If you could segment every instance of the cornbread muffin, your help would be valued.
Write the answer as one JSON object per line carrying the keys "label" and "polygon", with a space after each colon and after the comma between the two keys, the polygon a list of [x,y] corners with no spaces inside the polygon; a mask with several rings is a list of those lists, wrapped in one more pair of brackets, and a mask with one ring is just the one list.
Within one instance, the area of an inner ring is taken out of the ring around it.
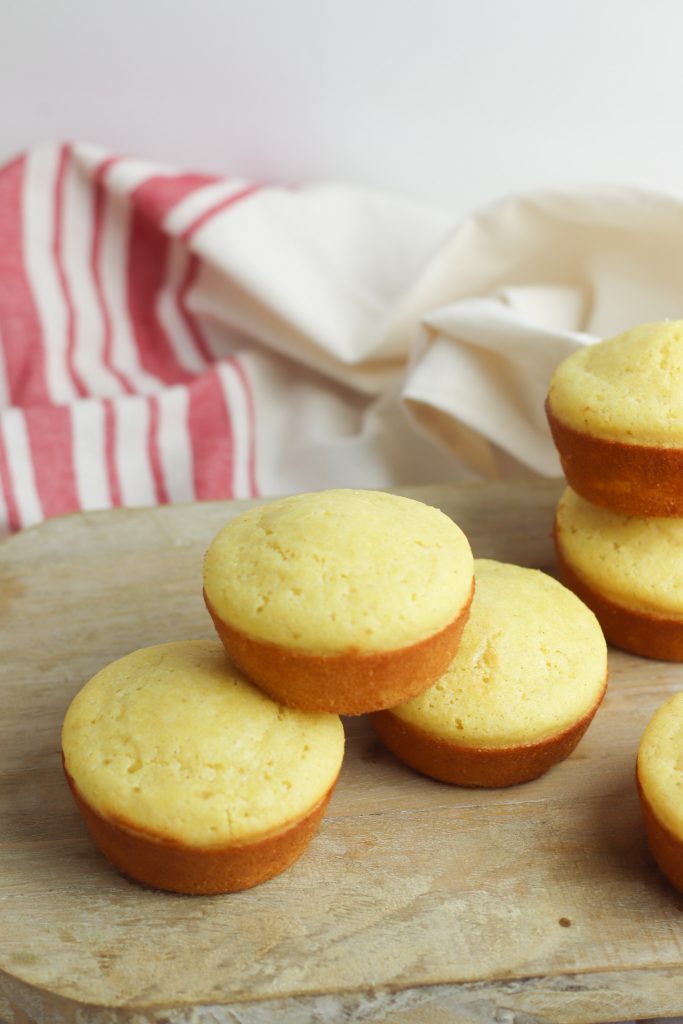
{"label": "cornbread muffin", "polygon": [[370,716],[378,736],[400,759],[424,774],[443,781],[468,786],[502,787],[536,778],[571,753],[589,725],[605,693],[607,675],[606,644],[594,615],[566,588],[542,572],[487,560],[475,560],[476,592],[459,651],[444,675],[425,693],[402,705]]}
{"label": "cornbread muffin", "polygon": [[657,711],[646,728],[641,740],[637,760],[636,775],[638,791],[650,848],[660,869],[676,888],[683,891],[683,693],[677,693],[666,701]]}
{"label": "cornbread muffin", "polygon": [[185,893],[229,892],[251,887],[283,871],[302,853],[318,826],[342,765],[344,731],[337,716],[299,712],[277,704],[246,680],[229,662],[221,645],[214,641],[186,641],[141,649],[104,668],[85,685],[70,705],[62,729],[62,752],[66,777],[91,834],[111,863],[136,880],[159,888]]}
{"label": "cornbread muffin", "polygon": [[457,648],[473,592],[473,563],[470,547],[462,531],[443,512],[411,499],[373,491],[333,490],[296,495],[253,508],[227,524],[217,535],[204,558],[204,593],[207,606],[229,655],[250,678],[277,700],[301,709],[356,714],[394,705],[424,690],[445,670]]}
{"label": "cornbread muffin", "polygon": [[646,324],[574,353],[559,365],[552,379],[546,403],[548,420],[569,486],[591,502],[630,515],[683,517],[683,320]]}
{"label": "cornbread muffin", "polygon": [[592,505],[567,488],[558,506],[555,521],[555,543],[558,562],[564,581],[596,614],[609,642],[630,652],[648,657],[676,661],[683,660],[683,519],[630,517]]}

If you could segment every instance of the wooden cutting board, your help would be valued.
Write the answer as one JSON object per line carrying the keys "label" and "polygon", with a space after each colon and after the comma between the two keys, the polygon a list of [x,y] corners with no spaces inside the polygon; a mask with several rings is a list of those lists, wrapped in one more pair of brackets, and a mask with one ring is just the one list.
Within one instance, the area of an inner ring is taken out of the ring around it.
{"label": "wooden cutting board", "polygon": [[[678,1013],[683,1007],[683,900],[661,878],[647,853],[634,788],[633,768],[639,737],[654,708],[683,684],[683,667],[610,652],[610,688],[593,725],[573,756],[536,782],[502,791],[475,791],[439,784],[411,772],[383,750],[362,718],[347,720],[348,746],[342,777],[319,835],[303,858],[281,877],[248,892],[223,897],[181,897],[143,889],[109,868],[88,838],[60,773],[60,721],[75,691],[102,665],[135,648],[172,639],[213,635],[201,598],[201,555],[219,526],[247,503],[206,503],[192,506],[85,514],[49,522],[0,544],[0,985],[4,1014],[21,1022],[155,1022],[207,1024],[360,1020],[412,1024],[487,1021],[593,1022]],[[469,534],[475,554],[553,570],[550,528],[560,482],[425,488],[404,491],[445,509]]]}

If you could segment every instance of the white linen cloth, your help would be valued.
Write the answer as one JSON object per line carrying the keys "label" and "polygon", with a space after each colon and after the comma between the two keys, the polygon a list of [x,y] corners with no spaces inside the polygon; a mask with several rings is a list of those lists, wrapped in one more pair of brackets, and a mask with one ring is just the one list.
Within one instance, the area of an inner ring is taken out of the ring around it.
{"label": "white linen cloth", "polygon": [[263,186],[193,174],[77,144],[35,149],[0,170],[0,522],[15,529],[73,509],[284,493],[330,486],[384,487],[398,484],[559,473],[542,406],[553,367],[576,347],[646,320],[683,317],[683,199],[622,187],[585,187],[510,197],[465,218],[397,196],[334,182],[293,187]]}

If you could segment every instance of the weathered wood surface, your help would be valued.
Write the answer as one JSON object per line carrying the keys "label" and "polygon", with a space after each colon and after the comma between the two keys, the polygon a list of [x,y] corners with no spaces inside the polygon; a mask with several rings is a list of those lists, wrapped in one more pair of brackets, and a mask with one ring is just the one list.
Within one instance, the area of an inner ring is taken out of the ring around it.
{"label": "weathered wood surface", "polygon": [[[201,599],[201,555],[216,530],[242,504],[210,503],[195,506],[86,514],[50,522],[0,544],[0,991],[20,1022],[236,1022],[379,1021],[406,1024],[491,1021],[594,1022],[680,1013],[683,1006],[683,900],[660,878],[645,848],[632,772],[640,734],[655,706],[683,684],[683,667],[610,652],[611,683],[603,706],[574,756],[539,780],[510,790],[479,792],[438,784],[408,771],[379,746],[363,719],[348,720],[348,749],[341,780],[321,830],[307,854],[284,875],[252,891],[226,897],[178,897],[140,888],[111,870],[90,842],[60,774],[59,725],[71,697],[97,668],[136,647],[177,638],[212,635]],[[551,522],[560,483],[423,488],[405,491],[445,508],[469,534],[475,554],[552,569]]]}

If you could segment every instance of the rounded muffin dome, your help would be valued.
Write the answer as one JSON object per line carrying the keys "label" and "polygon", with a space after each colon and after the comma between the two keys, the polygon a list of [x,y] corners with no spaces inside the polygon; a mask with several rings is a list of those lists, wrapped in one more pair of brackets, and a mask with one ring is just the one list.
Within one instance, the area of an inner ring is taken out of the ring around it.
{"label": "rounded muffin dome", "polygon": [[638,655],[674,661],[683,660],[683,518],[631,516],[594,505],[568,488],[559,502],[555,522],[555,542],[558,563],[564,580],[596,614],[609,642]]}
{"label": "rounded muffin dome", "polygon": [[275,875],[300,855],[315,830],[337,779],[343,757],[344,733],[340,720],[332,715],[298,711],[276,703],[249,682],[227,658],[219,642],[194,640],[158,645],[133,652],[102,669],[78,693],[68,709],[62,728],[62,749],[66,777],[93,836],[111,862],[132,877],[151,885],[182,892],[223,892],[245,888]]}
{"label": "rounded muffin dome", "polygon": [[681,772],[681,763],[683,759],[683,693],[676,693],[659,707],[645,728],[639,747],[636,771],[637,788],[650,848],[661,871],[678,890],[683,891],[683,776]]}
{"label": "rounded muffin dome", "polygon": [[623,514],[656,517],[683,517],[683,501],[683,320],[646,324],[575,352],[559,365],[552,378],[546,402],[547,418],[567,481],[574,490],[589,502]]}
{"label": "rounded muffin dome", "polygon": [[371,717],[380,738],[407,764],[435,778],[466,785],[507,785],[534,778],[571,752],[590,722],[602,699],[607,677],[607,647],[596,617],[573,593],[543,572],[488,560],[475,560],[476,592],[458,652],[442,676],[420,696]]}
{"label": "rounded muffin dome", "polygon": [[333,654],[347,650],[382,651],[414,644],[439,631],[458,615],[469,596],[472,583],[472,555],[467,539],[457,525],[440,510],[411,499],[376,491],[332,490],[292,496],[254,507],[226,524],[210,545],[204,561],[204,590],[216,615],[253,638],[316,654]]}
{"label": "rounded muffin dome", "polygon": [[296,495],[257,506],[226,524],[211,543],[204,561],[204,596],[217,631],[230,656],[252,680],[278,700],[294,707],[355,715],[391,706],[424,690],[443,671],[457,649],[473,593],[473,561],[469,543],[460,528],[441,511],[415,500],[381,492],[343,489]]}
{"label": "rounded muffin dome", "polygon": [[548,404],[554,415],[568,426],[601,438],[637,444],[678,448],[683,445],[683,320],[643,324],[616,336],[578,350],[562,362],[553,375],[548,394]]}

